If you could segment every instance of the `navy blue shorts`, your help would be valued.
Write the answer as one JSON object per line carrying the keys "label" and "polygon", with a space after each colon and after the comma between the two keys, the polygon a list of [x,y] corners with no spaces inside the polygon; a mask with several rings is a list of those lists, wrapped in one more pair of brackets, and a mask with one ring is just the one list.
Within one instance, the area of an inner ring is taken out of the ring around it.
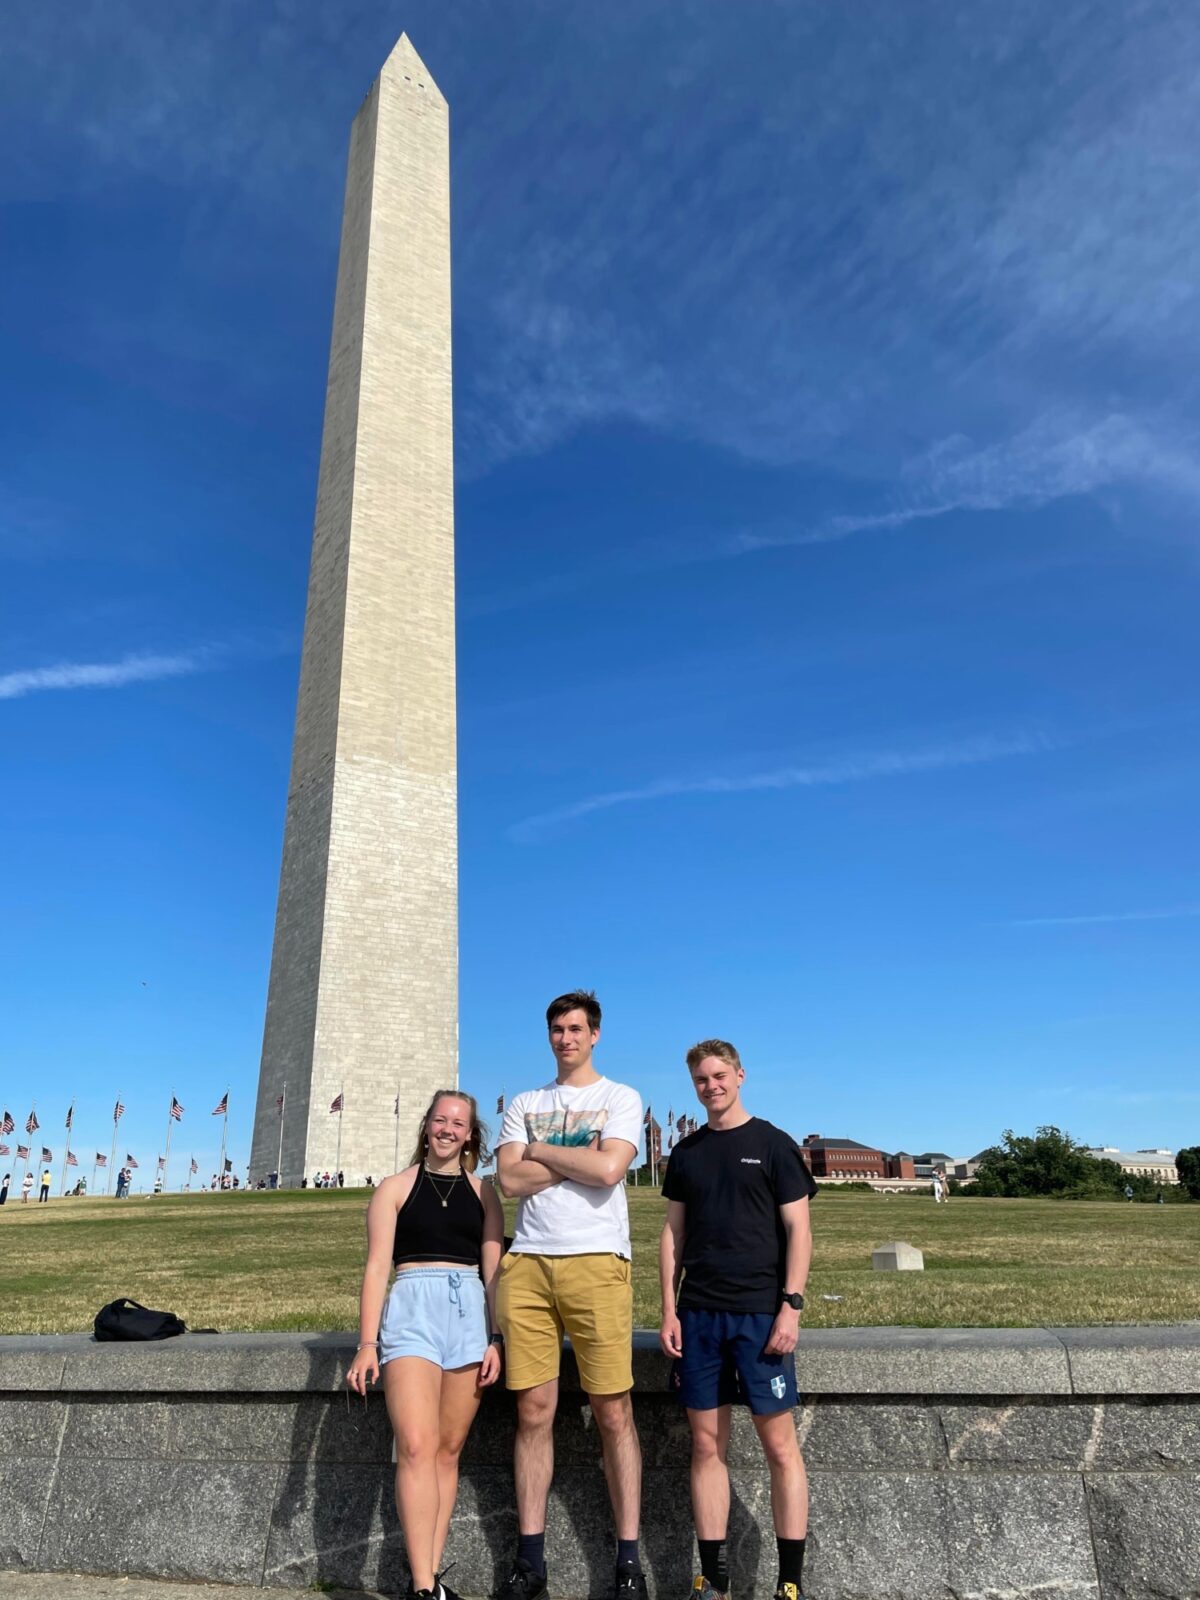
{"label": "navy blue shorts", "polygon": [[770,1415],[795,1406],[798,1402],[794,1355],[765,1355],[764,1350],[776,1317],[769,1313],[733,1313],[703,1310],[681,1310],[682,1355],[673,1367],[672,1384],[686,1408],[706,1411],[728,1404],[745,1403],[754,1415]]}

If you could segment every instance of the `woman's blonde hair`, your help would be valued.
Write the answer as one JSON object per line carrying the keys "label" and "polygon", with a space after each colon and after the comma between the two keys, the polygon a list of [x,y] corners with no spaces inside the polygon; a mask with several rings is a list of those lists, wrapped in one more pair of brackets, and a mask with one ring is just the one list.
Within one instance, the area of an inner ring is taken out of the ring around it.
{"label": "woman's blonde hair", "polygon": [[461,1152],[461,1164],[465,1172],[474,1172],[479,1164],[489,1160],[487,1145],[489,1130],[480,1119],[475,1097],[459,1089],[445,1088],[435,1092],[419,1124],[416,1143],[409,1164],[418,1165],[424,1162],[428,1149],[427,1125],[442,1098],[451,1098],[461,1101],[469,1107],[471,1125],[470,1135]]}

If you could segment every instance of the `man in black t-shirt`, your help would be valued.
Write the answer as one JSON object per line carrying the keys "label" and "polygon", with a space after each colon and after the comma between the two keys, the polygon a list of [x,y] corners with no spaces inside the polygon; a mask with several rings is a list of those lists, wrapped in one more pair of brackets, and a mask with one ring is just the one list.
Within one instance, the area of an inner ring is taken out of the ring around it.
{"label": "man in black t-shirt", "polygon": [[702,1570],[693,1587],[697,1600],[728,1596],[729,1576],[725,1550],[730,1494],[726,1460],[734,1400],[748,1404],[767,1459],[779,1563],[776,1600],[800,1600],[808,1512],[807,1482],[791,1410],[797,1403],[794,1351],[811,1255],[809,1199],[817,1190],[797,1145],[786,1133],[746,1111],[739,1093],[745,1075],[736,1049],[725,1041],[709,1039],[692,1047],[686,1058],[707,1123],[673,1150],[662,1187],[669,1210],[660,1243],[662,1302],[661,1346],[674,1363],[673,1380],[687,1409],[692,1438],[691,1493]]}

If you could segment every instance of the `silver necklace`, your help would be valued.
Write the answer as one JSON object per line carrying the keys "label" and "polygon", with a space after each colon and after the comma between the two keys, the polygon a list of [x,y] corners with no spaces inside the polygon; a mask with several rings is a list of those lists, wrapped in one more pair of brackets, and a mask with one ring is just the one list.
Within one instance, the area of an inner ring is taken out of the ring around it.
{"label": "silver necklace", "polygon": [[424,1167],[425,1174],[439,1199],[442,1207],[447,1209],[449,1196],[453,1191],[454,1186],[462,1175],[462,1168],[450,1177],[450,1187],[444,1194],[439,1187],[435,1176],[427,1166]]}

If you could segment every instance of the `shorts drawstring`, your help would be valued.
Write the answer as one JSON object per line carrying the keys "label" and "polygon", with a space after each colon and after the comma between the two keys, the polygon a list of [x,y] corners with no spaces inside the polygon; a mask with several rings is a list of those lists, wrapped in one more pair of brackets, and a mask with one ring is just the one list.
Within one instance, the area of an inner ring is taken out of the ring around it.
{"label": "shorts drawstring", "polygon": [[450,1304],[457,1307],[459,1317],[463,1318],[466,1314],[461,1299],[462,1274],[451,1270],[447,1278]]}

